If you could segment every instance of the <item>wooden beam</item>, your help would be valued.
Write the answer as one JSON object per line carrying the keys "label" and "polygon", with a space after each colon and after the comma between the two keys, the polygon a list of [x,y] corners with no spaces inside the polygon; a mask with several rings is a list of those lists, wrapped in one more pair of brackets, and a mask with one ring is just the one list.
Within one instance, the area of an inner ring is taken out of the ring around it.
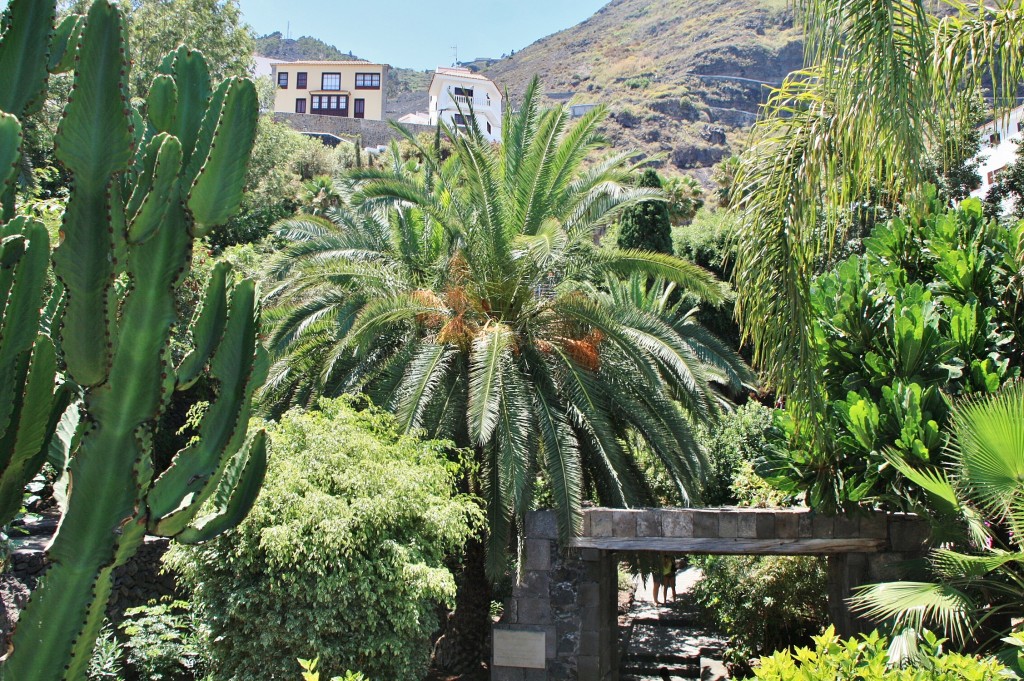
{"label": "wooden beam", "polygon": [[580,537],[570,540],[569,547],[596,549],[609,551],[752,555],[824,555],[848,553],[876,553],[887,549],[886,539],[870,538],[782,539],[649,537],[640,538],[604,537]]}

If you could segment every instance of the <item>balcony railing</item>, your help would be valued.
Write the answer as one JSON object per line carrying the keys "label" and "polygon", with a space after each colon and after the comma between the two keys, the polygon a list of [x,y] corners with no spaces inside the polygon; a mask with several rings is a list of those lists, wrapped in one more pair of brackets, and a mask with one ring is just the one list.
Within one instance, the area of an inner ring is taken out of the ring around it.
{"label": "balcony railing", "polygon": [[475,109],[491,108],[493,101],[487,98],[475,97],[470,97],[462,95],[451,95],[451,99],[459,106],[466,108],[471,106]]}

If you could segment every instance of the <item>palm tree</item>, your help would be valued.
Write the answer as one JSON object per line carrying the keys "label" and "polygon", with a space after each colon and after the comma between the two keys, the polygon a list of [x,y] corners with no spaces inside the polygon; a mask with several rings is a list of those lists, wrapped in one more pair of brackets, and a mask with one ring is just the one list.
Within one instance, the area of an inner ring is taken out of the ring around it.
{"label": "palm tree", "polygon": [[790,75],[782,86],[773,92],[740,163],[733,192],[733,204],[741,213],[736,262],[737,315],[766,381],[780,392],[797,397],[807,417],[815,410],[818,369],[810,335],[810,281],[823,258],[843,237],[840,226],[854,204],[872,194],[891,205],[913,197],[929,174],[928,151],[953,143],[958,125],[970,117],[972,99],[987,75],[995,85],[996,104],[1013,101],[1024,69],[1024,18],[1016,3],[1008,0],[972,5],[954,0],[852,0],[848,2],[795,0],[795,9],[805,28],[809,67]]}
{"label": "palm tree", "polygon": [[622,443],[628,431],[640,433],[672,476],[682,500],[695,499],[704,457],[690,430],[692,421],[712,419],[721,411],[720,389],[736,392],[752,378],[739,359],[687,319],[602,291],[603,282],[632,274],[666,279],[703,302],[722,303],[725,289],[706,270],[668,255],[594,247],[594,231],[629,205],[658,196],[656,191],[629,187],[625,155],[616,155],[581,171],[582,161],[600,143],[595,131],[605,111],[594,111],[570,127],[564,110],[539,111],[534,82],[517,114],[506,114],[504,145],[491,145],[476,131],[446,133],[454,139],[454,155],[442,164],[425,148],[426,173],[411,174],[396,157],[393,168],[355,173],[345,207],[329,213],[331,222],[300,218],[280,223],[279,232],[292,243],[271,268],[280,285],[270,294],[271,344],[278,357],[264,396],[270,404],[310,403],[320,395],[359,390],[394,412],[403,428],[446,438],[475,452],[489,520],[489,572],[495,576],[504,570],[504,552],[518,518],[528,509],[538,474],[549,484],[564,537],[578,532],[585,487],[593,490],[604,503],[628,507],[650,501],[649,488]]}
{"label": "palm tree", "polygon": [[941,548],[933,551],[929,563],[936,579],[932,582],[899,582],[874,585],[860,592],[854,602],[870,618],[894,618],[897,624],[917,630],[936,625],[962,642],[992,620],[1008,623],[1024,614],[1024,484],[1024,386],[1016,383],[995,396],[968,401],[956,408],[953,418],[955,437],[949,470],[916,471],[899,457],[890,457],[890,462],[932,497],[932,507],[940,512],[937,519],[969,552]]}

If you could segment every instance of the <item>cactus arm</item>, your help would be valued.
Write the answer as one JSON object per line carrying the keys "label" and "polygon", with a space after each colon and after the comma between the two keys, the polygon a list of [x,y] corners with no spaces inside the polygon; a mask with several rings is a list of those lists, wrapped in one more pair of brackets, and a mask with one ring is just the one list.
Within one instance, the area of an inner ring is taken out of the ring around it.
{"label": "cactus arm", "polygon": [[14,217],[16,180],[19,172],[23,136],[21,124],[16,117],[0,112],[0,220],[10,220]]}
{"label": "cactus arm", "polygon": [[7,272],[12,278],[6,293],[2,320],[0,320],[0,364],[11,361],[15,355],[29,349],[33,343],[38,329],[42,287],[45,281],[49,254],[48,234],[44,225],[38,220],[22,217],[18,217],[0,229],[0,237],[22,237],[24,241],[24,253],[18,258],[16,266]]}
{"label": "cactus arm", "polygon": [[188,200],[188,206],[196,221],[194,230],[197,237],[205,236],[214,227],[225,223],[238,208],[241,201],[246,174],[247,161],[253,148],[258,114],[258,99],[253,81],[246,79],[236,79],[231,82],[206,160],[192,185]]}
{"label": "cactus arm", "polygon": [[177,112],[178,97],[177,86],[172,76],[161,74],[156,76],[150,88],[147,100],[147,110],[149,119],[157,131],[170,133],[174,131]]}
{"label": "cactus arm", "polygon": [[0,73],[6,74],[5,85],[0,91],[0,109],[22,117],[34,104],[41,103],[45,92],[48,72],[50,40],[56,15],[56,0],[11,0],[4,16],[4,34],[0,44]]}
{"label": "cactus arm", "polygon": [[56,373],[56,355],[52,340],[40,334],[34,344],[30,361],[27,352],[21,362],[19,381],[25,385],[24,393],[15,397],[13,426],[0,439],[0,454],[4,455],[0,463],[0,525],[10,522],[21,507],[24,488],[39,471],[46,459],[49,440],[70,400],[70,391],[63,387],[54,396],[54,380]]}
{"label": "cactus arm", "polygon": [[190,184],[194,181],[200,172],[208,155],[201,150],[210,150],[217,127],[219,121],[223,112],[224,104],[228,91],[231,86],[231,80],[225,80],[219,84],[210,96],[207,109],[197,133],[195,147],[198,151],[189,160],[185,174]]}
{"label": "cactus arm", "polygon": [[259,307],[255,293],[255,284],[250,280],[243,280],[233,287],[225,332],[210,363],[210,376],[217,381],[219,394],[205,413],[199,427],[199,440],[177,454],[169,467],[155,482],[149,496],[150,531],[161,536],[174,536],[184,529],[205,501],[213,494],[230,458],[244,442],[248,412],[254,390],[265,381],[268,365],[266,352],[257,341]]}
{"label": "cactus arm", "polygon": [[114,184],[114,174],[129,167],[133,139],[126,102],[126,81],[127,65],[123,51],[124,27],[120,13],[106,2],[97,2],[89,10],[78,51],[78,66],[69,100],[55,140],[57,158],[74,174],[74,184],[64,218],[64,238],[54,255],[55,268],[67,295],[61,338],[68,374],[82,386],[96,385],[105,380],[109,367],[112,341],[109,326],[109,288],[117,267],[114,255],[116,235],[112,219],[110,194]]}
{"label": "cactus arm", "polygon": [[14,189],[19,170],[19,164],[21,156],[21,147],[23,139],[22,126],[16,117],[11,115],[0,112],[0,196],[6,197],[3,202],[3,220],[9,220],[13,217],[14,207],[14,201],[10,195]]}
{"label": "cactus arm", "polygon": [[[177,199],[178,175],[182,158],[181,146],[177,139],[165,134],[153,138],[150,147],[155,143],[159,144],[153,167],[151,187],[140,202],[138,209],[131,217],[128,229],[128,242],[134,244],[140,243],[150,237],[162,223],[171,203]],[[145,181],[140,181],[139,188],[146,186]]]}
{"label": "cactus arm", "polygon": [[69,71],[73,68],[77,45],[81,37],[81,33],[84,23],[82,15],[67,15],[56,28],[53,34],[48,69],[49,73],[63,73]]}
{"label": "cactus arm", "polygon": [[214,266],[206,290],[201,308],[196,313],[191,328],[193,349],[181,362],[177,371],[177,391],[187,390],[193,386],[200,376],[223,333],[227,315],[227,278],[232,269],[229,263],[221,261]]}
{"label": "cactus arm", "polygon": [[181,46],[164,61],[167,75],[172,75],[177,85],[178,96],[174,120],[175,126],[172,131],[182,144],[185,168],[189,164],[198,139],[199,131],[204,119],[211,95],[211,85],[208,67],[201,53]]}
{"label": "cactus arm", "polygon": [[188,544],[194,544],[204,542],[235,526],[247,516],[257,498],[266,473],[267,453],[267,440],[266,431],[260,430],[255,433],[235,456],[222,477],[216,492],[212,499],[213,512],[198,519],[174,538],[177,542]]}

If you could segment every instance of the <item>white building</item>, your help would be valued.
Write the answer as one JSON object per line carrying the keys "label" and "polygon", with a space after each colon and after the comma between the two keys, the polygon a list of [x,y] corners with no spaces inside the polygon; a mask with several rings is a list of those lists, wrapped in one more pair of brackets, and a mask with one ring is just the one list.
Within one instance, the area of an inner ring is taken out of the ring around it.
{"label": "white building", "polygon": [[1024,105],[1012,110],[1006,118],[1001,117],[987,123],[978,129],[981,140],[980,163],[978,170],[981,177],[981,186],[972,192],[972,196],[983,198],[1002,171],[1016,159],[1018,148],[1017,142],[1021,141],[1024,128]]}
{"label": "white building", "polygon": [[501,141],[502,106],[503,102],[502,94],[494,83],[489,79],[468,69],[439,67],[433,75],[429,89],[429,125],[436,125],[439,120],[444,120],[449,126],[466,126],[471,110],[481,132],[489,141]]}

